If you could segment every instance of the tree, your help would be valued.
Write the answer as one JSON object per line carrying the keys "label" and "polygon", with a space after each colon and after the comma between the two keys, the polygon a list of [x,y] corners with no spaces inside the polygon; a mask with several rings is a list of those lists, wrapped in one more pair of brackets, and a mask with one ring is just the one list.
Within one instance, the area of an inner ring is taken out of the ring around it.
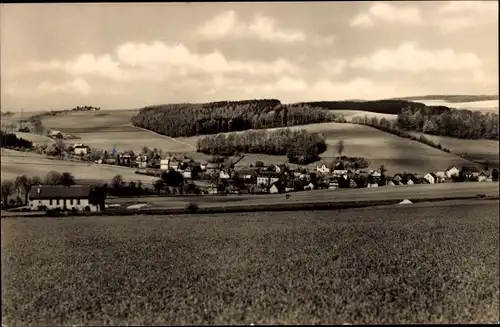
{"label": "tree", "polygon": [[61,175],[59,172],[53,171],[49,171],[46,175],[45,180],[45,184],[54,185],[60,185]]}
{"label": "tree", "polygon": [[59,183],[62,185],[69,187],[76,184],[74,176],[71,173],[67,172],[63,172],[60,177],[60,179]]}
{"label": "tree", "polygon": [[122,176],[120,174],[116,174],[111,181],[111,186],[115,192],[119,192],[123,189],[124,183]]}
{"label": "tree", "polygon": [[340,157],[341,157],[345,150],[344,141],[343,139],[339,139],[337,143],[337,151]]}
{"label": "tree", "polygon": [[497,169],[493,169],[491,176],[492,176],[492,180],[496,182],[497,180],[498,182],[498,171]]}
{"label": "tree", "polygon": [[485,171],[488,171],[489,169],[489,162],[487,159],[484,164],[484,167],[483,167]]}
{"label": "tree", "polygon": [[386,179],[385,172],[388,170],[386,170],[384,165],[382,164],[379,168],[380,173],[381,175],[380,179],[379,186],[383,186],[386,185]]}
{"label": "tree", "polygon": [[27,204],[28,194],[31,187],[30,178],[25,175],[19,175],[21,176],[17,176],[14,183],[16,188],[20,194],[24,195],[24,200],[25,198],[24,204],[26,205]]}
{"label": "tree", "polygon": [[180,194],[182,195],[183,193],[183,187],[184,179],[183,175],[179,172],[174,170],[169,170],[168,172],[164,171],[161,176],[166,185],[176,188],[178,188]]}
{"label": "tree", "polygon": [[164,189],[165,185],[164,180],[162,179],[157,179],[153,184],[154,188],[158,195],[160,195],[162,189]]}
{"label": "tree", "polygon": [[1,183],[1,195],[3,200],[3,204],[4,206],[8,204],[8,197],[11,195],[13,195],[15,189],[15,185],[13,181],[9,180],[3,180]]}

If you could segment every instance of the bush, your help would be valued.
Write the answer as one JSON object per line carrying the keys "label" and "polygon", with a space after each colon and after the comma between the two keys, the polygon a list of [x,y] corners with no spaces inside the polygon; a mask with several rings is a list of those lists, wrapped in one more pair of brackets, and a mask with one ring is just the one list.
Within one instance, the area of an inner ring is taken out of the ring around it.
{"label": "bush", "polygon": [[186,210],[189,212],[193,213],[197,211],[198,211],[199,208],[197,204],[192,202],[188,204],[187,203]]}

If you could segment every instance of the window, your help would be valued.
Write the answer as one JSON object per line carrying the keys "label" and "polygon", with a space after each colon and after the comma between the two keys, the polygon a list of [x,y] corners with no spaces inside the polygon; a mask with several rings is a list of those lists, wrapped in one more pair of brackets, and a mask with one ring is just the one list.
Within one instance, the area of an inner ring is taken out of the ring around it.
{"label": "window", "polygon": [[49,205],[53,205],[53,200],[51,199],[50,198]]}
{"label": "window", "polygon": [[60,204],[60,200],[58,198],[56,201],[56,205],[59,205]]}
{"label": "window", "polygon": [[82,204],[80,203],[80,199],[77,199],[77,205],[78,205]]}
{"label": "window", "polygon": [[70,205],[73,205],[73,199],[70,199]]}

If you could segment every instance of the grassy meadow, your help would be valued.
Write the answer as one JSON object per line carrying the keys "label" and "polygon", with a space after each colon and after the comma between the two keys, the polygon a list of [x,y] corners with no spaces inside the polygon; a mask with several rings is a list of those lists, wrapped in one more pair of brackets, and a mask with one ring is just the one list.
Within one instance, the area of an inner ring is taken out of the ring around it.
{"label": "grassy meadow", "polygon": [[25,174],[29,176],[37,176],[44,177],[48,171],[68,172],[72,173],[75,178],[79,180],[97,180],[101,181],[110,180],[117,174],[121,174],[125,181],[135,181],[140,180],[144,183],[151,183],[155,178],[153,177],[135,174],[135,170],[130,168],[116,166],[106,165],[91,164],[83,162],[73,161],[53,160],[46,157],[35,153],[23,152],[5,149],[1,149],[1,179],[15,179],[18,175]]}
{"label": "grassy meadow", "polygon": [[499,163],[499,141],[493,140],[474,140],[460,139],[449,137],[432,135],[416,132],[411,132],[409,133],[418,137],[422,134],[440,144],[444,147],[450,149],[451,152],[458,154],[463,154],[472,160],[480,162],[483,162],[487,160],[493,165],[498,167]]}
{"label": "grassy meadow", "polygon": [[335,211],[279,213],[247,213],[243,214],[62,218],[2,218],[2,323],[8,326],[75,325],[147,325],[266,324],[495,323],[499,321],[498,201],[478,201],[470,203],[459,202],[420,204],[417,211],[412,205]]}

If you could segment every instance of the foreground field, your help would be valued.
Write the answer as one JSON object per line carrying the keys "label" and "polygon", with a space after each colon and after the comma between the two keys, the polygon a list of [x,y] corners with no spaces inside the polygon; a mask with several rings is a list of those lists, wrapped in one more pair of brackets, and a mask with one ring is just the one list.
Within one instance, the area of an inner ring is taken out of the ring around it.
{"label": "foreground field", "polygon": [[319,190],[290,193],[291,198],[287,200],[283,194],[243,195],[213,196],[190,196],[160,197],[154,196],[135,198],[119,198],[106,200],[111,204],[119,204],[123,207],[139,203],[147,204],[144,209],[183,208],[190,203],[196,203],[200,208],[207,207],[220,207],[254,205],[301,203],[349,202],[356,201],[398,200],[411,199],[466,197],[475,197],[478,193],[487,196],[498,196],[500,190],[498,183],[491,182],[473,183],[422,184],[410,186],[402,186],[354,189]]}
{"label": "foreground field", "polygon": [[476,323],[497,322],[499,318],[499,275],[498,254],[499,248],[498,201],[481,201],[476,203],[421,204],[418,210],[404,206],[324,212],[271,213],[194,216],[141,216],[55,219],[46,218],[2,219],[2,323],[6,325],[135,325],[234,324],[449,323]]}
{"label": "foreground field", "polygon": [[450,149],[451,152],[458,154],[462,154],[475,161],[480,162],[484,162],[487,160],[492,165],[499,166],[499,141],[491,140],[466,140],[443,136],[430,135],[417,132],[412,132],[410,133],[418,137],[422,134],[440,144],[444,147]]}
{"label": "foreground field", "polygon": [[25,174],[29,176],[37,176],[44,177],[48,171],[68,172],[72,173],[76,179],[87,180],[111,180],[116,174],[121,174],[124,180],[129,181],[135,181],[140,180],[144,183],[151,183],[155,178],[149,176],[139,175],[134,173],[134,169],[116,166],[101,165],[95,164],[88,164],[83,162],[79,162],[58,160],[51,160],[44,156],[33,153],[22,152],[5,149],[1,149],[1,179],[15,179],[18,175]]}

